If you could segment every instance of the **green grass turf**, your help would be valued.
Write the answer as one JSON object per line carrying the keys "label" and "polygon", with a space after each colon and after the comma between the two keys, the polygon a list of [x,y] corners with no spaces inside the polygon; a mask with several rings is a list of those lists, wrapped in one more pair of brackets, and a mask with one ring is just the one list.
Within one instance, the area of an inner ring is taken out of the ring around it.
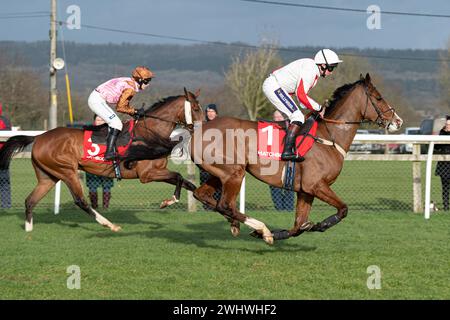
{"label": "green grass turf", "polygon": [[[107,218],[123,227],[122,232],[115,234],[103,228],[74,206],[67,188],[63,185],[61,214],[56,216],[52,212],[54,190],[35,209],[35,229],[30,235],[23,231],[23,201],[35,186],[35,177],[29,159],[15,159],[11,165],[12,179],[13,209],[0,210],[0,299],[316,299],[450,299],[450,283],[448,272],[450,265],[449,251],[450,215],[440,212],[433,215],[431,221],[425,221],[422,214],[412,214],[412,165],[407,162],[348,161],[332,189],[349,205],[349,216],[340,224],[324,233],[310,233],[268,246],[263,241],[247,236],[250,230],[243,225],[240,238],[231,237],[227,222],[219,214],[200,210],[195,213],[186,213],[186,194],[183,190],[181,202],[164,211],[157,210],[160,201],[173,193],[174,187],[163,183],[140,184],[137,180],[115,182],[110,212],[106,213]],[[268,187],[248,175],[247,184],[247,212],[252,216],[262,220],[272,229],[292,227],[293,213],[274,212]],[[69,265],[78,265],[81,269],[81,290],[68,290],[66,284],[69,275],[66,271]],[[382,274],[380,290],[369,290],[366,285],[368,277],[367,268],[372,265],[379,266]],[[311,220],[318,221],[333,213],[333,209],[315,200]],[[440,181],[433,176],[432,200],[440,202]],[[186,176],[185,167],[171,164],[171,168]]]}
{"label": "green grass turf", "polygon": [[[449,256],[450,214],[434,214],[428,222],[421,215],[402,212],[382,212],[351,213],[344,221],[324,233],[309,233],[268,246],[261,240],[250,237],[248,228],[243,225],[240,237],[232,238],[225,220],[214,212],[185,213],[178,210],[149,210],[135,211],[113,210],[104,215],[124,228],[120,233],[113,233],[97,224],[80,210],[65,209],[56,217],[48,208],[36,209],[34,231],[27,234],[23,229],[23,210],[0,211],[0,299],[450,299]],[[293,213],[261,212],[253,211],[251,215],[266,222],[269,228],[290,228],[293,220]],[[66,284],[69,274],[65,271],[69,265],[78,265],[81,269],[81,290],[68,290]],[[367,267],[376,264],[381,270],[381,290],[367,289]],[[334,208],[314,211],[310,218],[316,222],[334,212]]]}

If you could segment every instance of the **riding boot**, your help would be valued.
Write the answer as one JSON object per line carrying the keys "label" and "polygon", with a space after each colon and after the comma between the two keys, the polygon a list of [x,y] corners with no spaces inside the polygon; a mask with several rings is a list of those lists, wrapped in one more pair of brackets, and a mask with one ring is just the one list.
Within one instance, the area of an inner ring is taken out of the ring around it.
{"label": "riding boot", "polygon": [[103,192],[103,209],[107,209],[109,208],[109,204],[111,197],[111,192]]}
{"label": "riding boot", "polygon": [[281,156],[281,160],[286,161],[291,161],[300,162],[304,160],[304,157],[296,155],[294,145],[295,147],[295,144],[296,138],[300,131],[302,124],[302,123],[298,121],[294,121],[289,125],[285,138],[284,149],[282,154]]}
{"label": "riding boot", "polygon": [[116,141],[118,136],[120,132],[120,130],[113,128],[112,127],[108,135],[106,143],[107,147],[104,158],[106,160],[114,160],[116,156]]}
{"label": "riding boot", "polygon": [[89,192],[89,196],[91,204],[91,206],[93,209],[97,209],[98,207],[98,195],[96,191],[92,192]]}

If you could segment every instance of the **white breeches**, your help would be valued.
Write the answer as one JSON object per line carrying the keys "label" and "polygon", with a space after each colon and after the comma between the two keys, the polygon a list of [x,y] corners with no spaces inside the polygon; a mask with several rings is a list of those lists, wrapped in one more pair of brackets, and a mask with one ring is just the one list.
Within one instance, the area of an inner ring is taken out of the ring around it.
{"label": "white breeches", "polygon": [[290,122],[294,121],[298,121],[304,124],[304,116],[294,101],[286,91],[280,87],[279,83],[273,75],[269,75],[264,82],[262,88],[264,93],[271,103],[280,111],[287,115],[288,115]]}
{"label": "white breeches", "polygon": [[105,100],[100,94],[100,93],[94,90],[90,95],[88,99],[88,103],[89,107],[94,113],[100,117],[112,128],[117,129],[121,131],[123,127],[122,121],[120,119],[110,106],[109,106]]}

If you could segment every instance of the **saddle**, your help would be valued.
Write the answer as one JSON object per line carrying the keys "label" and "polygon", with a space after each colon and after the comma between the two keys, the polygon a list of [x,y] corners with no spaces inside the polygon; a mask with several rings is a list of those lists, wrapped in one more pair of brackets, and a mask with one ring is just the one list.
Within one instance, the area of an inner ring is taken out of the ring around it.
{"label": "saddle", "polygon": [[[258,120],[258,157],[276,160],[281,160],[281,156],[284,146],[284,139],[287,131],[288,121],[283,121],[279,122],[275,121],[264,121]],[[314,117],[309,117],[302,126],[296,140],[295,146],[296,154],[303,157],[311,148],[316,140],[316,133],[318,124]],[[286,161],[284,165],[281,178],[284,189],[292,191],[295,186],[296,166],[296,162],[290,161]]]}
{"label": "saddle", "polygon": [[[92,143],[106,145],[106,141],[108,133],[108,126],[105,122],[105,124],[97,126],[93,125],[89,125],[83,126],[83,131],[92,131],[91,137]],[[132,130],[130,130],[130,127],[134,127],[134,121],[128,121],[124,123],[123,128],[118,137],[116,143],[117,147],[121,146],[125,146],[129,143],[132,138]]]}
{"label": "saddle", "polygon": [[[95,126],[91,125],[82,127],[84,131],[83,152],[82,160],[109,164],[113,161],[106,161],[104,157],[106,150],[106,141],[108,133],[108,124],[104,124],[99,126]],[[124,123],[123,128],[118,137],[116,143],[117,151],[119,155],[124,155],[133,141],[134,137],[133,131],[134,127],[134,121],[128,121]]]}
{"label": "saddle", "polygon": [[[288,125],[287,121],[274,121],[258,120],[258,156],[262,158],[266,158],[274,160],[280,160],[284,145],[284,139]],[[296,153],[300,156],[305,156],[315,142],[318,123],[313,117],[309,117],[305,122],[300,130],[300,132],[296,139],[295,148],[296,146]]]}

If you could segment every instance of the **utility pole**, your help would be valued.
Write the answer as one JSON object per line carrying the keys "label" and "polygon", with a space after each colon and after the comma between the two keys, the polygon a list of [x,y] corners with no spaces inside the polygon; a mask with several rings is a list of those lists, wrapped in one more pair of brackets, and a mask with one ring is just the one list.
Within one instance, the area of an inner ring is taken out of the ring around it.
{"label": "utility pole", "polygon": [[53,63],[56,57],[56,0],[51,0],[50,31],[50,98],[49,121],[49,129],[57,128],[57,99],[56,76],[56,70],[53,65]]}

